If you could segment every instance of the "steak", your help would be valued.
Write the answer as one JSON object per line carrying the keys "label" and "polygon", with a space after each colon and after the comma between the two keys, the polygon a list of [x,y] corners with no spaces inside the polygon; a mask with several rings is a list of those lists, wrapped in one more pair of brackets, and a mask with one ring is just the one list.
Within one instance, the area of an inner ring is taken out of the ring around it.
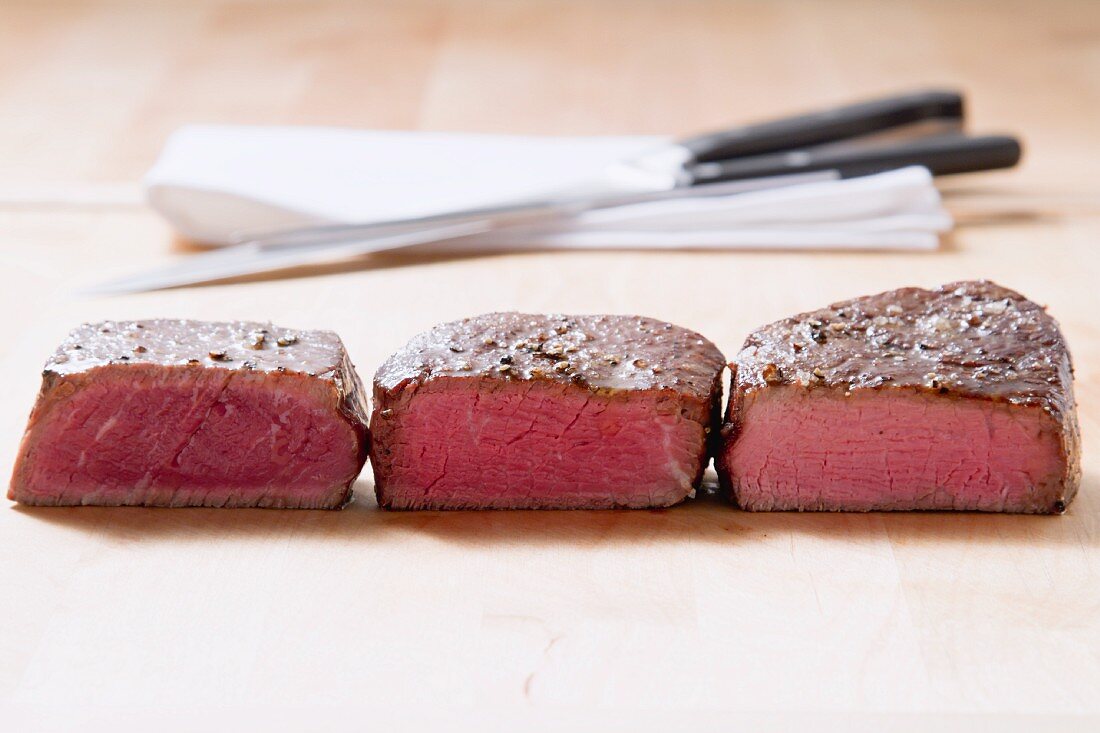
{"label": "steak", "polygon": [[112,505],[311,508],[340,508],[351,498],[351,485],[364,465],[368,440],[364,391],[337,334],[325,331],[292,331],[265,324],[242,322],[220,323],[174,320],[87,323],[73,331],[46,364],[42,385],[18,454],[8,496],[27,505]]}
{"label": "steak", "polygon": [[750,510],[963,510],[1030,513],[1063,513],[1080,482],[1079,434],[1073,393],[1071,358],[1057,324],[1044,309],[1015,292],[986,281],[952,283],[933,290],[907,288],[847,301],[767,325],[751,334],[733,364],[731,395],[717,467],[723,485],[742,508]]}
{"label": "steak", "polygon": [[384,363],[375,375],[371,457],[379,505],[389,509],[579,509],[665,507],[685,500],[699,483],[709,456],[708,443],[720,420],[722,353],[701,335],[661,321],[635,316],[584,315],[577,316],[494,313],[442,325],[418,336]]}

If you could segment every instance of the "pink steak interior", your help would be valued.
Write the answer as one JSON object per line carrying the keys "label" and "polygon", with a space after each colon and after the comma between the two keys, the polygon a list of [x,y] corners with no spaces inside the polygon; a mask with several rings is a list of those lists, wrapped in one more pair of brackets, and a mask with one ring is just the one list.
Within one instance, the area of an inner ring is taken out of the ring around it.
{"label": "pink steak interior", "polygon": [[843,509],[848,510],[937,509],[996,511],[1049,511],[1060,496],[1064,459],[1058,423],[1041,409],[985,400],[949,398],[901,390],[845,397],[828,391],[781,387],[762,390],[745,398],[740,437],[724,451],[720,461],[739,503],[747,509]]}
{"label": "pink steak interior", "polygon": [[44,397],[50,403],[36,419],[13,484],[21,502],[47,504],[118,504],[313,507],[339,506],[359,468],[359,445],[354,429],[325,400],[325,387],[300,376],[253,375],[216,369],[192,370],[185,375],[179,370],[123,368],[87,381],[67,398]]}
{"label": "pink steak interior", "polygon": [[539,385],[532,387],[480,392],[474,389],[421,390],[390,418],[394,423],[376,429],[386,440],[385,450],[373,454],[381,504],[393,508],[590,508],[667,506],[683,500],[690,492],[702,465],[705,439],[703,424],[682,415],[680,399],[669,393],[599,396],[577,389]]}

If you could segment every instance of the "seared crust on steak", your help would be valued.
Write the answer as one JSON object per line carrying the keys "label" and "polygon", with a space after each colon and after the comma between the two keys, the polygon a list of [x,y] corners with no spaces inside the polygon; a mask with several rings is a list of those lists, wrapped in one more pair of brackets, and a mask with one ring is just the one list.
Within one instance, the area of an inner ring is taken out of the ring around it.
{"label": "seared crust on steak", "polygon": [[933,290],[905,288],[837,303],[764,326],[749,335],[737,359],[739,384],[751,390],[768,384],[793,384],[850,389],[881,386],[904,387],[1025,404],[1040,404],[1056,412],[1070,412],[1073,405],[1066,388],[1073,381],[1070,357],[1057,323],[1038,305],[1018,293],[986,280],[949,283]]}
{"label": "seared crust on steak", "polygon": [[540,379],[580,385],[594,391],[674,389],[708,401],[713,394],[715,373],[722,370],[724,357],[712,343],[697,333],[655,319],[629,315],[546,315],[505,312],[493,313],[443,324],[415,337],[381,366],[375,376],[375,390],[392,391],[408,380],[424,380],[446,376],[457,377],[485,376],[506,379]]}

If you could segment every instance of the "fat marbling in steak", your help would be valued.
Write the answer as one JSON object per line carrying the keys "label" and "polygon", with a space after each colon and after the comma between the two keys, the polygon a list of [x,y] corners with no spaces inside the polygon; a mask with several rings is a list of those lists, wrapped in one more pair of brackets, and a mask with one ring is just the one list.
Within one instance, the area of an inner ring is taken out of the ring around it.
{"label": "fat marbling in steak", "polygon": [[315,508],[339,508],[347,502],[367,454],[365,394],[337,334],[325,331],[293,331],[266,324],[242,322],[221,323],[175,320],[111,321],[83,325],[72,332],[45,366],[42,386],[18,454],[8,498],[33,505],[109,505]]}
{"label": "fat marbling in steak", "polygon": [[1074,402],[1070,355],[1056,322],[1039,306],[1015,292],[986,281],[952,283],[933,290],[907,288],[843,302],[765,326],[751,334],[733,364],[731,396],[717,465],[722,482],[740,506],[749,510],[963,510],[1060,514],[1072,499],[1080,481],[1079,435]]}
{"label": "fat marbling in steak", "polygon": [[586,315],[578,316],[495,313],[441,325],[417,337],[390,358],[375,375],[371,457],[379,505],[392,509],[623,508],[666,507],[686,499],[698,484],[708,458],[709,437],[716,435],[724,358],[714,345],[698,334],[662,321],[635,316]]}

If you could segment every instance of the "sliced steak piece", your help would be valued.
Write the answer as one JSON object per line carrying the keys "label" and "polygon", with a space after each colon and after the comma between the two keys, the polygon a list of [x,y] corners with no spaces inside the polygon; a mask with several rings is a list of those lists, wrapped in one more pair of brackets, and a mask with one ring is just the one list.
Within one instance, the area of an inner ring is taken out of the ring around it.
{"label": "sliced steak piece", "polygon": [[294,331],[254,322],[213,323],[173,320],[86,323],[72,332],[46,365],[41,389],[18,455],[8,496],[22,503],[40,505],[112,505],[315,508],[339,508],[347,502],[367,454],[366,406],[362,386],[337,334],[325,331]]}
{"label": "sliced steak piece", "polygon": [[495,313],[442,325],[416,337],[381,367],[375,376],[371,455],[379,505],[389,509],[625,508],[664,507],[683,501],[699,483],[708,457],[709,435],[716,435],[720,413],[722,353],[699,334],[656,320],[635,316],[561,316]]}
{"label": "sliced steak piece", "polygon": [[988,281],[951,283],[934,290],[907,288],[844,302],[765,326],[751,334],[733,364],[733,383],[718,465],[720,479],[740,506],[749,510],[964,510],[1035,513],[1062,513],[1076,492],[1080,478],[1079,437],[1073,393],[1071,359],[1056,322],[1042,308],[1019,294]]}

